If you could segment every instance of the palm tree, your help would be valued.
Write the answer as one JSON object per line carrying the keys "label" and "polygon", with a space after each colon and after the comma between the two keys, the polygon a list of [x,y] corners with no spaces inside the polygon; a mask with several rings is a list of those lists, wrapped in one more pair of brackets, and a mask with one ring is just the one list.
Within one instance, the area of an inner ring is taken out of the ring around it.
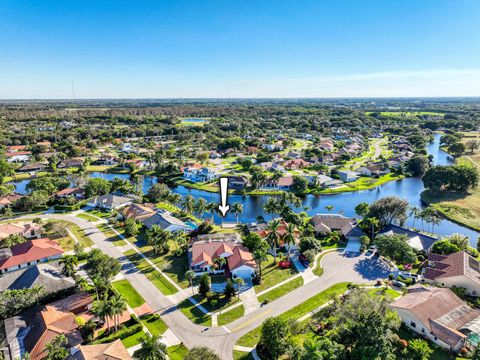
{"label": "palm tree", "polygon": [[107,325],[107,331],[111,330],[110,329],[110,325],[109,320],[113,315],[113,309],[111,303],[108,298],[108,294],[105,294],[103,300],[98,300],[94,301],[92,308],[92,312],[97,316],[101,318]]}
{"label": "palm tree", "polygon": [[244,285],[245,283],[245,282],[242,277],[237,277],[235,280],[236,286],[237,284],[237,290],[238,298],[239,300],[240,291],[240,287]]}
{"label": "palm tree", "polygon": [[216,268],[222,270],[225,265],[227,261],[226,258],[222,257],[219,257],[215,258],[213,262],[214,262]]}
{"label": "palm tree", "polygon": [[276,214],[280,213],[278,211],[279,206],[277,199],[276,199],[273,197],[268,197],[267,201],[266,202],[263,207],[265,213],[268,214]]}
{"label": "palm tree", "polygon": [[238,225],[239,222],[239,214],[242,214],[243,212],[243,205],[240,203],[234,203],[232,206],[232,211],[235,215],[236,217],[236,221]]}
{"label": "palm tree", "polygon": [[410,207],[410,211],[409,215],[413,217],[413,228],[415,228],[415,222],[418,218],[419,220],[419,216],[421,213],[421,209],[415,206],[411,206],[413,207]]}
{"label": "palm tree", "polygon": [[110,305],[112,309],[113,320],[114,320],[115,331],[117,331],[119,323],[120,316],[126,309],[127,311],[127,305],[125,299],[119,294],[117,294],[110,298]]}
{"label": "palm tree", "polygon": [[141,348],[137,350],[133,353],[133,357],[138,360],[163,360],[167,359],[166,350],[166,345],[160,342],[160,336],[158,335],[151,336],[150,334],[146,334],[145,337],[140,338]]}
{"label": "palm tree", "polygon": [[187,270],[185,274],[186,279],[188,280],[192,289],[192,295],[194,295],[194,293],[193,280],[194,280],[196,276],[194,271],[192,270]]}
{"label": "palm tree", "polygon": [[104,278],[99,276],[92,278],[92,281],[94,285],[96,291],[97,299],[99,298],[99,293],[101,292],[106,293],[110,285],[109,279]]}
{"label": "palm tree", "polygon": [[214,216],[217,210],[217,204],[213,203],[214,202],[210,202],[206,204],[205,210],[211,214],[211,222],[213,225],[214,220]]}
{"label": "palm tree", "polygon": [[181,209],[186,212],[190,214],[192,213],[194,208],[195,200],[193,196],[189,194],[182,199],[181,204]]}
{"label": "palm tree", "polygon": [[295,239],[295,237],[296,229],[294,224],[291,223],[287,225],[285,234],[284,235],[281,239],[285,242],[283,243],[288,246],[288,259],[290,259],[290,255],[291,245],[295,244],[296,237]]}
{"label": "palm tree", "polygon": [[146,237],[147,243],[152,246],[155,254],[161,252],[167,248],[168,244],[172,237],[172,234],[168,231],[163,229],[157,225],[152,225],[151,229],[147,230]]}
{"label": "palm tree", "polygon": [[79,288],[82,291],[86,291],[86,288],[87,290],[89,285],[86,279],[80,276],[76,276],[75,280],[76,284]]}
{"label": "palm tree", "polygon": [[267,261],[268,257],[267,256],[267,252],[265,249],[261,248],[256,250],[255,250],[253,254],[254,259],[258,265],[259,269],[260,282],[262,279],[262,263],[266,261]]}
{"label": "palm tree", "polygon": [[78,264],[78,258],[74,255],[66,255],[60,260],[60,264],[64,265],[63,266],[62,271],[63,274],[69,277],[74,277],[76,272],[76,267]]}
{"label": "palm tree", "polygon": [[180,194],[171,192],[173,193],[168,195],[167,201],[171,203],[172,205],[177,206],[181,202],[182,198],[182,196]]}
{"label": "palm tree", "polygon": [[270,244],[273,249],[274,255],[274,263],[276,264],[277,257],[277,253],[276,251],[279,238],[279,235],[278,230],[280,226],[280,220],[278,219],[274,219],[268,223],[266,228],[268,232],[266,239]]}
{"label": "palm tree", "polygon": [[199,198],[195,203],[193,209],[194,207],[194,212],[196,213],[199,218],[201,218],[203,214],[206,210],[207,201],[203,198]]}

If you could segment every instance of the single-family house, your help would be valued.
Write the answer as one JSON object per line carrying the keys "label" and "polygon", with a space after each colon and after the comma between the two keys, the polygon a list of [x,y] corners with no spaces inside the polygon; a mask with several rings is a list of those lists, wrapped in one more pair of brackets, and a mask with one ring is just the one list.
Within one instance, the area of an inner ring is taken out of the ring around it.
{"label": "single-family house", "polygon": [[24,243],[16,244],[9,248],[0,248],[0,273],[5,273],[18,270],[27,267],[59,258],[63,255],[64,251],[57,241],[51,240],[47,238],[30,240]]}
{"label": "single-family house", "polygon": [[158,210],[151,216],[141,220],[145,226],[149,229],[155,225],[160,226],[164,230],[172,232],[175,231],[190,231],[193,229],[185,223],[168,212],[163,210]]}
{"label": "single-family house", "polygon": [[11,194],[1,197],[0,198],[0,209],[2,209],[6,207],[10,207],[14,205],[22,196],[18,194]]}
{"label": "single-family house", "polygon": [[439,346],[451,351],[457,352],[468,345],[471,339],[477,343],[480,330],[480,310],[474,309],[464,302],[448,288],[426,287],[418,284],[408,289],[408,294],[396,299],[390,306],[395,310],[405,325],[414,332],[427,339]]}
{"label": "single-family house", "polygon": [[13,152],[8,152],[4,155],[9,163],[24,163],[30,161],[31,156],[31,152],[29,151],[17,151]]}
{"label": "single-family house", "polygon": [[[253,258],[253,256],[247,248],[242,245],[239,234],[234,233],[226,234],[213,234],[199,235],[192,243],[188,253],[190,267],[198,275],[205,273],[222,273],[226,272],[232,275],[233,278],[238,278],[249,279],[254,278],[257,265]],[[222,258],[226,259],[226,266],[221,268],[215,259]]]}
{"label": "single-family house", "polygon": [[285,168],[292,170],[301,169],[302,169],[309,166],[311,164],[306,161],[302,159],[292,159],[294,160],[289,160],[284,163]]}
{"label": "single-family house", "polygon": [[360,239],[364,234],[360,227],[358,225],[356,219],[344,217],[343,215],[337,214],[318,214],[312,217],[311,221],[317,235],[325,236],[333,232],[339,232],[350,244],[351,248],[360,248]]}
{"label": "single-family house", "polygon": [[57,168],[62,169],[68,168],[77,167],[77,168],[83,166],[84,160],[81,158],[69,158],[71,159],[66,159],[60,162],[57,166]]}
{"label": "single-family house", "polygon": [[229,176],[228,179],[228,184],[231,189],[235,189],[237,190],[247,188],[245,187],[249,186],[249,180],[244,176]]}
{"label": "single-family house", "polygon": [[80,345],[71,351],[72,355],[67,358],[67,360],[131,360],[132,358],[120,339],[114,341],[109,343],[89,345]]}
{"label": "single-family house", "polygon": [[379,231],[379,235],[401,235],[406,237],[406,241],[410,246],[418,251],[430,252],[434,244],[438,239],[434,237],[430,236],[399,226],[391,224]]}
{"label": "single-family house", "polygon": [[333,188],[339,186],[343,184],[340,180],[334,179],[326,175],[321,174],[316,177],[318,185],[322,188]]}
{"label": "single-family house", "polygon": [[57,293],[76,286],[75,280],[62,274],[62,269],[53,263],[43,263],[24,268],[14,272],[4,273],[0,278],[0,293],[6,290],[16,290],[29,289],[35,287],[42,287],[47,294]]}
{"label": "single-family house", "polygon": [[266,185],[262,186],[267,189],[289,190],[292,188],[294,182],[294,178],[291,176],[283,176],[276,180],[270,179],[264,184]]}
{"label": "single-family house", "polygon": [[430,253],[428,256],[428,265],[423,274],[424,280],[428,283],[444,287],[451,287],[464,288],[467,294],[478,297],[480,294],[480,263],[466,252],[463,251],[445,255]]}
{"label": "single-family house", "polygon": [[343,182],[352,182],[357,180],[359,176],[358,173],[352,171],[346,170],[340,170],[337,172],[340,178]]}
{"label": "single-family house", "polygon": [[79,188],[66,188],[59,191],[55,194],[55,198],[59,199],[71,197],[75,197],[77,199],[83,199],[85,196],[84,190]]}
{"label": "single-family house", "polygon": [[45,164],[39,163],[29,163],[24,165],[17,170],[20,172],[36,172],[45,170],[46,166]]}
{"label": "single-family house", "polygon": [[133,196],[127,196],[120,194],[114,193],[104,195],[100,196],[97,196],[88,201],[88,206],[103,209],[109,211],[115,210],[131,204],[135,201]]}
{"label": "single-family house", "polygon": [[40,238],[40,234],[41,234],[39,225],[31,222],[18,222],[16,223],[8,223],[0,224],[0,241],[1,241],[12,235],[19,235],[24,237],[27,239],[31,239]]}
{"label": "single-family house", "polygon": [[15,360],[21,358],[28,351],[31,360],[41,360],[46,358],[47,354],[45,346],[59,335],[64,335],[66,339],[66,343],[64,345],[68,350],[82,343],[83,339],[77,321],[77,317],[83,317],[91,318],[89,311],[92,305],[93,300],[92,296],[86,293],[77,293],[66,298],[27,312],[15,317],[9,318],[4,321],[5,335],[5,340],[1,349],[5,358],[9,360]]}
{"label": "single-family house", "polygon": [[214,171],[206,167],[202,166],[198,164],[195,164],[188,167],[183,167],[183,177],[187,180],[194,182],[206,182],[211,181],[217,178],[218,174]]}
{"label": "single-family house", "polygon": [[300,159],[302,157],[300,153],[291,151],[287,153],[286,157],[293,159]]}

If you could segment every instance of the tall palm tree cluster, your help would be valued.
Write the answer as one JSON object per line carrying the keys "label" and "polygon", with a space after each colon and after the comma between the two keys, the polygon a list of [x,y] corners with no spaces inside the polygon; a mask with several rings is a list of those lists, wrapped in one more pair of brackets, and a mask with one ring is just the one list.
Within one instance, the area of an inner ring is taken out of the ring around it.
{"label": "tall palm tree cluster", "polygon": [[92,308],[92,312],[106,323],[107,327],[107,331],[110,331],[110,320],[113,320],[113,325],[116,332],[120,323],[120,317],[127,308],[126,302],[120,294],[116,294],[109,296],[108,293],[105,293],[103,298],[98,300],[94,301]]}
{"label": "tall palm tree cluster", "polygon": [[[274,219],[268,223],[266,228],[267,234],[266,238],[265,238],[273,250],[274,256],[274,264],[277,260],[277,249],[279,241],[283,241],[284,245],[288,246],[288,259],[290,259],[290,253],[291,245],[295,244],[296,238],[297,229],[294,224],[286,222],[282,223],[281,219]],[[282,227],[284,227],[284,231],[280,231]]]}
{"label": "tall palm tree cluster", "polygon": [[[419,208],[414,206],[410,208],[410,214],[413,218],[413,227],[415,227],[415,221],[420,219],[421,223],[421,227],[422,231],[434,232],[434,227],[440,223],[442,219],[437,210],[430,206],[424,209]],[[427,224],[427,229],[425,230],[424,224]],[[431,228],[428,226],[431,225]]]}
{"label": "tall palm tree cluster", "polygon": [[[198,198],[196,201],[193,196],[189,194],[182,198],[180,202],[180,206],[181,210],[189,214],[195,215],[202,220],[205,214],[205,213],[209,213],[211,217],[210,222],[213,223],[215,214],[220,213],[218,207],[218,203],[212,202],[208,202],[203,198]],[[234,203],[231,208],[231,211],[235,214],[237,223],[239,222],[239,217],[243,212],[243,205],[240,203]]]}

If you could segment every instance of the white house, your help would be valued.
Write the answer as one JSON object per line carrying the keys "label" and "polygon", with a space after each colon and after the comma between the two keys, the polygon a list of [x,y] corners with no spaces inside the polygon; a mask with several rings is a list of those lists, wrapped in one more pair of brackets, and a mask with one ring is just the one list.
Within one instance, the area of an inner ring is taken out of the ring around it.
{"label": "white house", "polygon": [[197,166],[193,166],[184,168],[183,171],[183,177],[188,180],[194,182],[206,182],[211,181],[217,178],[218,174],[214,171],[206,167],[201,167]]}
{"label": "white house", "polygon": [[344,171],[338,171],[338,174],[342,181],[347,182],[352,182],[357,180],[359,176],[358,177],[358,173],[351,171],[346,170]]}

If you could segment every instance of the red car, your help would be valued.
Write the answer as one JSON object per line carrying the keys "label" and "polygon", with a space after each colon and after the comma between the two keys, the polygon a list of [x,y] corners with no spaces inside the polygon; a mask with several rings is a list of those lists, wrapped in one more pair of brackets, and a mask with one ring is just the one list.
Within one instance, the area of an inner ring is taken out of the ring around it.
{"label": "red car", "polygon": [[290,268],[291,266],[291,262],[286,260],[285,260],[278,262],[279,267],[283,269]]}

